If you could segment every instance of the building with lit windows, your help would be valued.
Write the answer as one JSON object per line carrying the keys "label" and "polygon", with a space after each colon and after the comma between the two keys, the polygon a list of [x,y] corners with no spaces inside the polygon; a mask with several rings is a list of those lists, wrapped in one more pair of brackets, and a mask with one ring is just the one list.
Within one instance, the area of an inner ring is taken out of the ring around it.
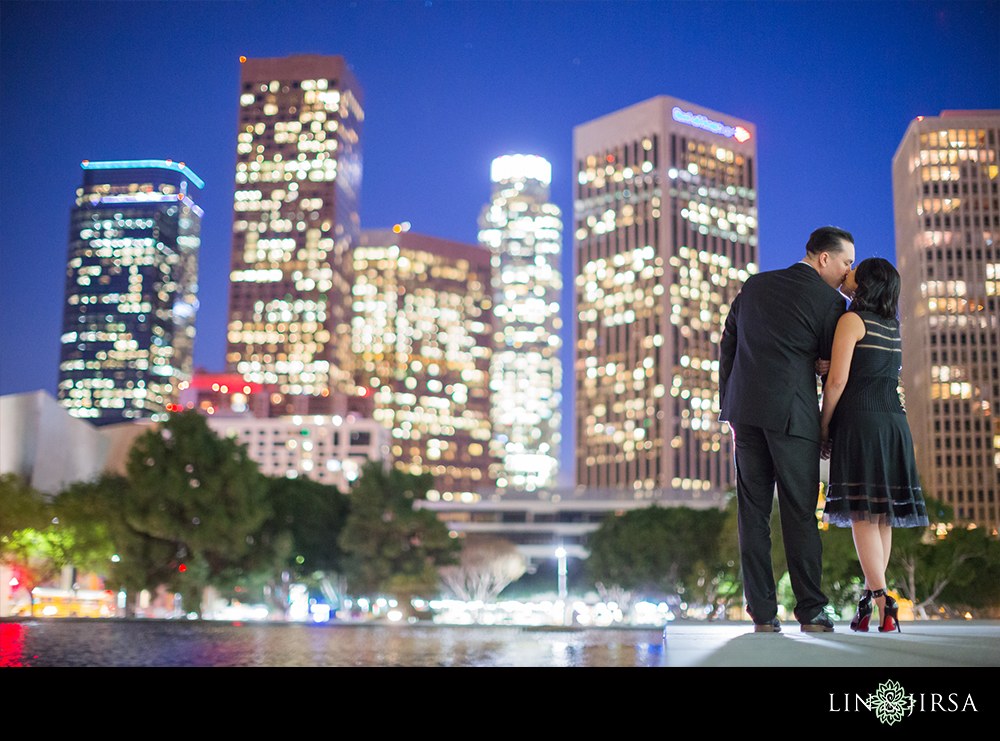
{"label": "building with lit windows", "polygon": [[729,306],[744,281],[758,269],[755,125],[672,97],[659,96],[574,128],[575,193],[574,236],[576,314],[576,484],[581,487],[632,489],[636,498],[659,498],[665,489],[689,490],[695,496],[727,490],[736,482],[729,426],[718,421],[718,347]]}
{"label": "building with lit windows", "polygon": [[1000,111],[944,111],[937,117],[919,117],[910,123],[893,159],[893,176],[897,266],[901,276],[900,317],[902,324],[902,378],[908,417],[925,494],[953,506],[957,519],[997,530],[1000,483],[1000,383],[998,379],[998,317],[1000,313],[1000,211],[998,189],[1000,158]]}
{"label": "building with lit windows", "polygon": [[391,454],[396,467],[410,474],[433,473],[436,486],[428,497],[445,501],[479,501],[482,489],[493,487],[491,440],[490,365],[493,343],[490,253],[482,248],[410,232],[405,224],[390,230],[368,230],[361,232],[360,245],[354,252],[354,317],[351,337],[356,360],[357,393],[372,398],[374,419],[391,430]]}
{"label": "building with lit windows", "polygon": [[548,202],[552,166],[542,157],[518,154],[498,157],[491,164],[492,199],[481,212],[479,242],[492,252],[495,342],[491,368],[491,386],[493,394],[493,452],[498,461],[491,474],[501,492],[508,488],[531,491],[556,484],[560,441],[562,368],[559,356],[561,345],[560,305],[562,278],[560,270],[562,227],[560,208]]}
{"label": "building with lit windows", "polygon": [[143,418],[159,419],[177,400],[179,391],[191,378],[197,295],[197,274],[202,210],[191,197],[204,183],[184,164],[166,160],[82,162],[83,178],[71,215],[57,401],[73,415],[101,425]]}
{"label": "building with lit windows", "polygon": [[210,428],[221,437],[233,437],[246,447],[248,457],[258,463],[261,473],[274,477],[306,477],[324,484],[335,485],[345,493],[358,477],[366,461],[380,461],[387,464],[389,453],[389,431],[373,419],[357,419],[353,414],[346,417],[314,415],[264,418],[210,415],[206,420]]}
{"label": "building with lit windows", "polygon": [[242,66],[230,282],[227,369],[270,390],[271,414],[314,413],[347,413],[353,393],[353,359],[350,350],[352,255],[359,233],[358,205],[361,182],[361,128],[364,117],[360,88],[341,56],[300,55],[281,58],[247,59]]}

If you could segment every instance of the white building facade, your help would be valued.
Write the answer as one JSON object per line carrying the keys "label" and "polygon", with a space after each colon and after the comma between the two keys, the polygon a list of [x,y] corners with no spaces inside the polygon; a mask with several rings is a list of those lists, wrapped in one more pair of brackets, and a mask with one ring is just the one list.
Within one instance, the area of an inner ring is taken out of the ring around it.
{"label": "white building facade", "polygon": [[208,425],[221,437],[234,437],[247,446],[248,456],[259,464],[261,473],[271,476],[304,477],[347,491],[360,474],[362,466],[369,460],[387,461],[390,449],[390,432],[373,419],[345,419],[338,416],[309,415],[272,418],[236,417],[208,417]]}

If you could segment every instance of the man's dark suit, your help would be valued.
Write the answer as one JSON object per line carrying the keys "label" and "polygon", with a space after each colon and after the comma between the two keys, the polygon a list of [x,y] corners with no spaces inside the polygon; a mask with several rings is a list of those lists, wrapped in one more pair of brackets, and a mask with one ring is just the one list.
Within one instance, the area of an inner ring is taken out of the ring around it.
{"label": "man's dark suit", "polygon": [[768,271],[749,278],[732,304],[721,342],[720,381],[721,420],[729,422],[734,432],[741,562],[748,611],[756,624],[767,624],[776,616],[777,605],[771,560],[770,518],[774,489],[777,482],[782,531],[791,583],[796,598],[795,617],[805,623],[822,613],[828,601],[821,589],[822,549],[815,514],[819,490],[820,414],[816,389],[815,360],[830,359],[835,326],[846,308],[846,300],[807,263],[798,263],[784,270]]}

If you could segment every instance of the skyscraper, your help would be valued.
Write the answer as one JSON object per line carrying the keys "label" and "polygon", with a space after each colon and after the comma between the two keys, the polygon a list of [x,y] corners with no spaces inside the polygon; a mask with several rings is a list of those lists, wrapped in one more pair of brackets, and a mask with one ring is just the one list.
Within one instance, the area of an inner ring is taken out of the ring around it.
{"label": "skyscraper", "polygon": [[242,67],[231,268],[227,368],[271,389],[271,414],[345,413],[354,392],[350,334],[352,252],[359,233],[358,203],[361,181],[361,90],[342,56],[303,55],[280,58],[246,60]]}
{"label": "skyscraper", "polygon": [[755,129],[752,123],[662,95],[574,128],[575,191],[574,220],[576,303],[576,481],[579,486],[635,489],[637,496],[652,496],[652,489],[669,487],[697,492],[724,490],[735,483],[732,443],[727,424],[718,422],[718,345],[730,303],[758,263]]}
{"label": "skyscraper", "polygon": [[492,201],[484,207],[480,220],[479,241],[492,252],[495,342],[490,374],[493,397],[493,452],[498,461],[492,473],[500,489],[511,487],[530,491],[556,483],[560,439],[562,370],[559,357],[562,321],[559,315],[562,281],[560,269],[562,226],[560,208],[548,202],[552,166],[543,158],[530,155],[509,155],[496,158],[491,165]]}
{"label": "skyscraper", "polygon": [[176,402],[181,388],[190,381],[197,301],[197,269],[202,211],[191,198],[194,188],[203,188],[203,183],[185,164],[166,160],[83,162],[83,181],[71,213],[58,400],[73,415],[100,425],[145,417],[157,419]]}
{"label": "skyscraper", "polygon": [[958,519],[998,529],[997,494],[1000,490],[1000,381],[998,377],[998,318],[1000,311],[1000,207],[998,203],[998,168],[1000,161],[1000,111],[944,111],[936,117],[920,117],[910,123],[893,159],[897,267],[901,275],[900,317],[902,324],[902,377],[907,413],[925,493],[952,506]]}
{"label": "skyscraper", "polygon": [[479,490],[492,486],[491,419],[489,372],[493,344],[490,252],[482,248],[410,232],[398,226],[393,230],[362,231],[359,247],[354,251],[354,319],[351,339],[357,360],[358,393],[370,394],[374,403],[373,418],[391,430],[391,451],[395,466],[411,474],[433,473],[436,489],[429,494],[430,500],[479,501]]}

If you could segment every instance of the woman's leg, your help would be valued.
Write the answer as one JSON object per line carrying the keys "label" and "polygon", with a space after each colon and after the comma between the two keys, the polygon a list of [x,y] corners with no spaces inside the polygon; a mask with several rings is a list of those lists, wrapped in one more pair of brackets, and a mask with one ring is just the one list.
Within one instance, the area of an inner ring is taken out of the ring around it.
{"label": "woman's leg", "polygon": [[885,579],[884,575],[887,557],[883,550],[883,539],[879,525],[868,522],[853,522],[852,527],[852,533],[861,565],[865,576],[867,588],[872,591],[885,589]]}
{"label": "woman's leg", "polygon": [[887,571],[891,548],[892,536],[892,529],[889,525],[881,524],[879,526],[879,533],[882,545],[884,563],[883,568],[883,574]]}

